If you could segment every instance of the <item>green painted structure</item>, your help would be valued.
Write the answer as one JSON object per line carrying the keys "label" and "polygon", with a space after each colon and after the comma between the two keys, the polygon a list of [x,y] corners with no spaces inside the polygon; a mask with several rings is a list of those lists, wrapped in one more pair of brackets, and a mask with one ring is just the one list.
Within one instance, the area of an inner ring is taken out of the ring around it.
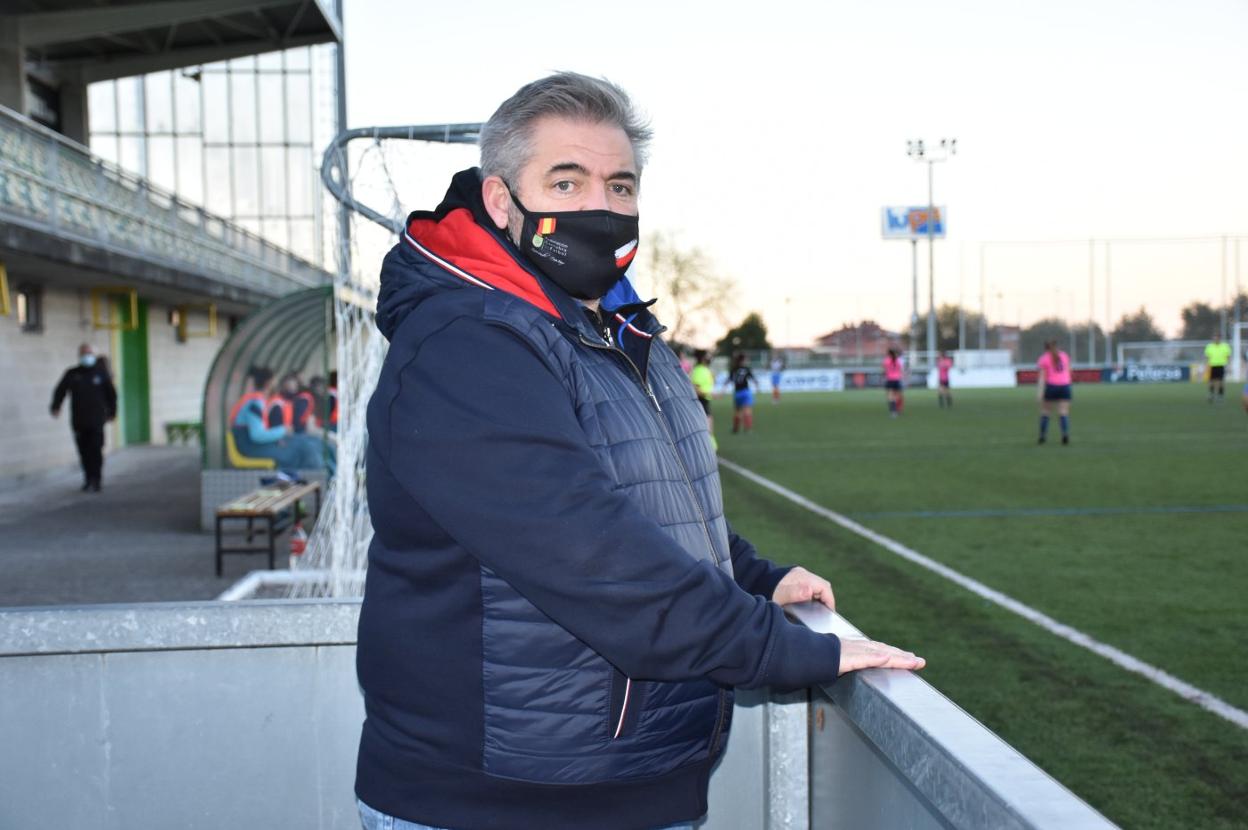
{"label": "green painted structure", "polygon": [[[122,434],[122,443],[126,446],[149,443],[151,439],[150,412],[151,408],[148,343],[148,302],[140,298],[137,303],[138,314],[133,326],[124,328],[119,332],[121,388],[119,392],[119,412]],[[128,312],[125,307],[128,303],[118,301],[118,319],[124,319]]]}

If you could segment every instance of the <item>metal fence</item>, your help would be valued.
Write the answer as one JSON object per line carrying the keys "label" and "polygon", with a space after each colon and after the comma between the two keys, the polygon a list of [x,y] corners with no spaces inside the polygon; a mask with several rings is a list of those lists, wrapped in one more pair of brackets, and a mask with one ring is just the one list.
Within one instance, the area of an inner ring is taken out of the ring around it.
{"label": "metal fence", "polygon": [[[0,827],[72,827],[88,830],[300,827],[357,830],[352,790],[355,757],[364,710],[353,667],[359,600],[179,603],[0,610]],[[926,683],[908,672],[872,670],[845,676],[830,688],[780,696],[754,691],[739,694],[725,755],[711,778],[710,811],[698,830],[821,830],[825,828],[952,828],[1104,830],[1112,824]],[[810,606],[798,612],[813,629],[853,637],[859,632],[828,610]]]}
{"label": "metal fence", "polygon": [[55,236],[155,262],[168,267],[276,297],[301,288],[331,283],[332,275],[297,256],[94,155],[85,148],[0,105],[0,218]]}

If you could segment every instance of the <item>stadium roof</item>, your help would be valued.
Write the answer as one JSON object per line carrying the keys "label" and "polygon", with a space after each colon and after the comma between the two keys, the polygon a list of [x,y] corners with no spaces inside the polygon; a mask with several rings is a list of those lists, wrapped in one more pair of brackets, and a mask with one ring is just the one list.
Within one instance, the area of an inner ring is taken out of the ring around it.
{"label": "stadium roof", "polygon": [[77,77],[86,83],[202,64],[264,52],[341,40],[341,25],[330,0],[147,0],[143,2],[118,2],[114,0],[9,0],[5,16],[16,22],[18,40],[31,60],[63,77]]}

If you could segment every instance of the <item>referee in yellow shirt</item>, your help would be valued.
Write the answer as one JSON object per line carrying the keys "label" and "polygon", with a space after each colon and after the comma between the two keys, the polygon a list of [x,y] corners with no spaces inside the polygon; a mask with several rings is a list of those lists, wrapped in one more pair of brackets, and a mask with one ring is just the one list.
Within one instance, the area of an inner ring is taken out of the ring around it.
{"label": "referee in yellow shirt", "polygon": [[1213,342],[1207,345],[1205,349],[1206,362],[1209,368],[1209,402],[1214,403],[1215,389],[1218,399],[1224,398],[1224,381],[1225,371],[1231,355],[1231,348],[1229,344],[1223,342],[1219,333],[1214,333]]}
{"label": "referee in yellow shirt", "polygon": [[714,436],[711,402],[715,387],[714,377],[709,365],[709,357],[707,351],[699,349],[695,351],[695,364],[690,373],[690,379],[695,390],[696,395],[706,414],[708,431],[710,434],[713,447],[717,450],[717,442]]}

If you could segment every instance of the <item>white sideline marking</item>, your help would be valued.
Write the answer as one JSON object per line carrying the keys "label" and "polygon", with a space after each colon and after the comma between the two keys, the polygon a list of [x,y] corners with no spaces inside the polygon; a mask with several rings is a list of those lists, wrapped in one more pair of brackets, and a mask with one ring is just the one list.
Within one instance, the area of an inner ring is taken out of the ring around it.
{"label": "white sideline marking", "polygon": [[938,574],[976,594],[1032,622],[1070,642],[1085,648],[1127,670],[1142,676],[1241,728],[1248,729],[1248,713],[1209,693],[1187,683],[1114,647],[1101,642],[1026,605],[907,547],[745,468],[721,457],[718,462],[728,469],[810,511],[825,518],[897,555]]}

